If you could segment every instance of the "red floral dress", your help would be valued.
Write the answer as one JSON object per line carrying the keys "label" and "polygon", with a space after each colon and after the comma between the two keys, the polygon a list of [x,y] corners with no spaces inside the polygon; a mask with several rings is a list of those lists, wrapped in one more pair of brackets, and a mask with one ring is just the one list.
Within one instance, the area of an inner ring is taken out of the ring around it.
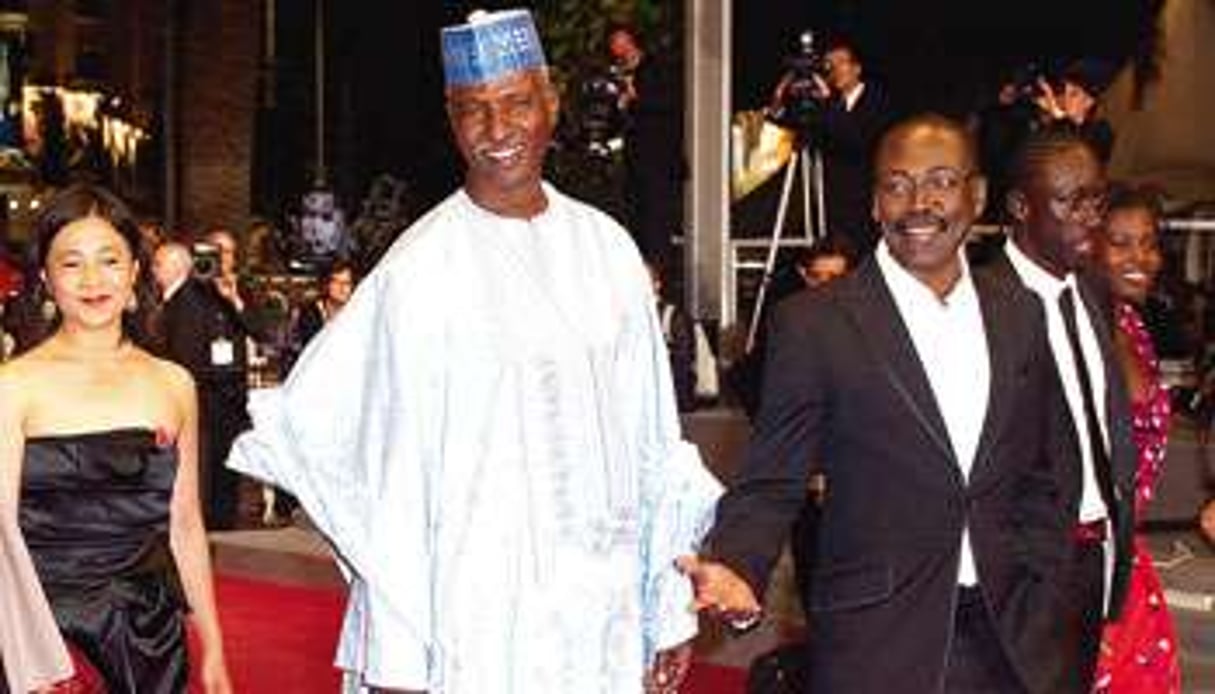
{"label": "red floral dress", "polygon": [[[1093,691],[1105,694],[1175,694],[1180,692],[1180,673],[1175,629],[1164,599],[1161,583],[1142,537],[1136,535],[1134,542],[1133,566],[1127,600],[1120,621],[1105,625]],[[1136,485],[1136,513],[1138,518],[1154,494],[1154,489],[1164,464],[1170,417],[1169,393],[1160,382],[1159,364],[1150,336],[1135,308],[1129,304],[1120,303],[1116,308],[1116,327],[1127,336],[1148,383],[1145,397],[1132,401],[1133,435],[1138,454]]]}

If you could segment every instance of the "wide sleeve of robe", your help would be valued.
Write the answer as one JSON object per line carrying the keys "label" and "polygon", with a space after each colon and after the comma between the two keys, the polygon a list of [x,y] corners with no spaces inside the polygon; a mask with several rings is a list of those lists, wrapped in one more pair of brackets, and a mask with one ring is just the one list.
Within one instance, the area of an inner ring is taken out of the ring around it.
{"label": "wide sleeve of robe", "polygon": [[674,560],[681,555],[694,554],[712,522],[715,505],[722,486],[705,467],[695,446],[682,439],[667,350],[653,302],[647,302],[646,309],[651,315],[633,348],[636,353],[626,356],[633,364],[617,370],[623,377],[636,379],[620,386],[625,392],[641,393],[636,410],[629,414],[636,420],[635,430],[641,432],[643,469],[643,592],[644,653],[649,663],[656,651],[676,646],[697,634],[697,615],[689,610],[693,597],[691,583],[674,567]]}
{"label": "wide sleeve of robe", "polygon": [[41,587],[30,556],[13,517],[0,513],[0,657],[9,692],[23,694],[70,678],[73,673],[71,661]]}
{"label": "wide sleeve of robe", "polygon": [[228,466],[291,491],[298,497],[321,532],[332,542],[353,579],[339,651],[339,665],[357,674],[361,682],[393,688],[427,689],[431,642],[430,562],[432,517],[425,481],[439,431],[439,409],[422,405],[438,401],[429,395],[441,391],[440,371],[430,366],[440,357],[426,346],[439,344],[427,331],[435,324],[417,293],[397,288],[387,272],[370,275],[347,306],[309,346],[282,387],[252,393],[249,406],[254,428],[235,441]]}

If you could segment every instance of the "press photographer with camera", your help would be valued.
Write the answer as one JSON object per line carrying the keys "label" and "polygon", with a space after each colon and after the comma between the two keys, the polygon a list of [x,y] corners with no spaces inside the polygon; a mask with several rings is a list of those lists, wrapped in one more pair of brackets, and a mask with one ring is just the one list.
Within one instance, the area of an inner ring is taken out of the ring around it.
{"label": "press photographer with camera", "polygon": [[246,411],[248,388],[248,340],[260,332],[247,316],[236,273],[236,245],[234,237],[228,231],[216,230],[207,235],[204,241],[189,246],[176,242],[163,243],[154,253],[153,270],[162,298],[160,333],[165,356],[189,369],[197,384],[199,401],[200,467],[205,519],[208,529],[230,529],[236,525],[239,475],[223,466],[233,439],[250,425]]}
{"label": "press photographer with camera", "polygon": [[1107,80],[1101,65],[1094,61],[1086,60],[1077,60],[1066,67],[1059,75],[1057,80],[1038,78],[1034,101],[1039,110],[1042,123],[1048,125],[1066,124],[1077,129],[1095,150],[1103,164],[1108,164],[1113,148],[1115,136],[1111,124],[1098,113],[1098,100]]}
{"label": "press photographer with camera", "polygon": [[624,146],[625,196],[629,228],[646,260],[667,267],[673,238],[682,228],[683,185],[686,174],[683,147],[683,84],[678,64],[666,54],[653,54],[644,50],[636,29],[627,25],[615,25],[608,33],[608,48],[617,80],[620,84],[619,103],[624,113]]}
{"label": "press photographer with camera", "polygon": [[1097,61],[1082,59],[1070,63],[1060,70],[1036,61],[1025,63],[1008,72],[999,83],[992,100],[979,109],[977,125],[982,168],[989,181],[988,207],[984,218],[991,222],[1006,222],[1005,196],[1008,186],[1008,170],[1013,154],[1029,134],[1042,128],[1063,126],[1076,129],[1092,147],[1103,164],[1108,164],[1114,144],[1114,132],[1109,122],[1099,115],[1097,100],[1108,80],[1107,70]]}
{"label": "press photographer with camera", "polygon": [[862,256],[871,251],[879,237],[871,219],[870,179],[873,148],[892,116],[885,93],[875,84],[864,79],[864,66],[854,45],[839,37],[833,38],[820,57],[814,44],[813,32],[806,31],[800,38],[799,51],[787,61],[786,70],[775,90],[769,110],[772,118],[781,125],[795,129],[801,142],[821,152],[824,171],[823,187],[828,235],[843,237]]}

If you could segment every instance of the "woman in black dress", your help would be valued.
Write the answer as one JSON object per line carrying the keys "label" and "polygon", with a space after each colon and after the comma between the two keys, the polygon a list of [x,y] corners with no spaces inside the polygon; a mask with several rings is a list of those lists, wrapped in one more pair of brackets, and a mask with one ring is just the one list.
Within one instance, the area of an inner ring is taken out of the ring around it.
{"label": "woman in black dress", "polygon": [[[202,646],[199,670],[206,694],[228,694],[231,690],[223,655],[206,539],[198,499],[197,414],[193,381],[184,369],[152,356],[141,346],[142,308],[150,306],[149,265],[140,247],[138,227],[128,208],[110,193],[94,186],[67,187],[48,203],[36,227],[33,248],[41,285],[56,323],[47,339],[0,369],[0,524],[15,517],[58,631],[71,650],[98,672],[109,694],[152,694],[185,692],[188,675],[185,617],[193,618]],[[36,632],[47,611],[34,609],[27,619],[30,634]],[[18,653],[12,644],[0,643],[5,654]]]}

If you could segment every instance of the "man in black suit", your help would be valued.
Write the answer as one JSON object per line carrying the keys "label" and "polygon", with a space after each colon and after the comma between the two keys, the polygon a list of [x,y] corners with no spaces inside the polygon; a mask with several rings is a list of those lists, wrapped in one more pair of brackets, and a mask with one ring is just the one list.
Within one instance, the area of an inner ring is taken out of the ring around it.
{"label": "man in black suit", "polygon": [[247,410],[247,337],[253,334],[252,327],[243,315],[243,310],[227,298],[214,279],[192,275],[193,260],[190,250],[182,244],[166,243],[157,249],[154,259],[154,272],[162,292],[161,334],[165,356],[187,368],[196,380],[199,400],[200,464],[207,529],[232,529],[237,523],[239,474],[227,469],[224,463],[233,439],[250,426]]}
{"label": "man in black suit", "polygon": [[758,616],[758,600],[793,520],[805,502],[807,477],[817,469],[826,477],[810,583],[802,601],[809,613],[809,690],[816,694],[1081,692],[1065,648],[1061,585],[1070,547],[1058,478],[1078,454],[1048,346],[1039,303],[1024,287],[970,271],[960,246],[983,207],[985,192],[970,138],[961,124],[930,114],[896,125],[882,140],[876,162],[874,216],[883,229],[883,241],[855,271],[825,288],[784,301],[775,314],[764,395],[744,467],[720,505],[701,557],[681,557],[680,564],[696,585],[696,605],[735,623]]}
{"label": "man in black suit", "polygon": [[1103,619],[1117,617],[1124,599],[1131,570],[1136,454],[1131,434],[1129,400],[1113,341],[1110,306],[1092,279],[1076,273],[1087,264],[1093,246],[1092,236],[1104,216],[1107,188],[1101,158],[1084,132],[1068,127],[1052,127],[1030,134],[1013,160],[1007,210],[1012,223],[1011,240],[991,270],[1023,283],[1043,300],[1049,339],[1080,446],[1083,465],[1065,476],[1066,498],[1075,501],[1069,512],[1075,527],[1074,571],[1069,586],[1076,618],[1074,640],[1080,651],[1081,672],[1087,683],[1093,676]]}
{"label": "man in black suit", "polygon": [[871,170],[875,145],[891,117],[886,97],[876,84],[864,80],[863,65],[854,48],[846,42],[837,41],[828,48],[823,58],[827,69],[826,80],[820,83],[820,93],[827,94],[817,140],[822,153],[824,173],[823,186],[829,234],[846,238],[862,257],[872,250],[880,235],[870,217],[871,198],[870,194]]}

